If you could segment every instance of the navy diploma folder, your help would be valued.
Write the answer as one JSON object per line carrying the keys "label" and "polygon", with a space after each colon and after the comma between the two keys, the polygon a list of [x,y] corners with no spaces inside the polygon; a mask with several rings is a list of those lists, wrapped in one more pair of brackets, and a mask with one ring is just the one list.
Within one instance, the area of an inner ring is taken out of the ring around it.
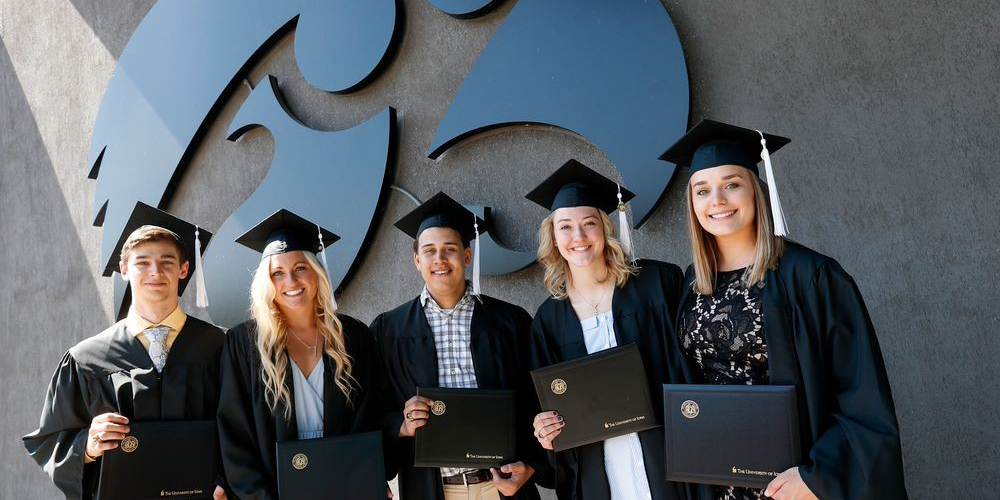
{"label": "navy diploma folder", "polygon": [[776,385],[720,385],[664,384],[664,420],[666,447],[666,478],[670,481],[763,488],[778,474],[801,463],[801,456],[796,391],[794,386]]}

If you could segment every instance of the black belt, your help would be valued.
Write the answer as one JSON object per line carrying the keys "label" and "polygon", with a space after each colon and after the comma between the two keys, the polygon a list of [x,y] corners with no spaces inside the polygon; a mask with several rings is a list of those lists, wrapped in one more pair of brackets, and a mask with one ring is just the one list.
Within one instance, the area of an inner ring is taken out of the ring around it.
{"label": "black belt", "polygon": [[492,480],[492,476],[490,472],[486,470],[477,470],[468,473],[445,477],[442,478],[444,484],[453,485],[474,485]]}

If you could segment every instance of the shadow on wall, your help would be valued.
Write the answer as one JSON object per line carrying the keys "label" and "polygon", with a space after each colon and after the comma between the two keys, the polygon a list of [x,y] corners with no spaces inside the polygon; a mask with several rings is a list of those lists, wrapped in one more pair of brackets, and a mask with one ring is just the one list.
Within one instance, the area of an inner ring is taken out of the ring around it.
{"label": "shadow on wall", "polygon": [[35,491],[44,474],[26,455],[18,437],[32,431],[36,425],[46,387],[56,363],[67,348],[107,327],[109,320],[72,218],[66,195],[61,188],[32,113],[5,46],[0,43],[0,81],[3,107],[0,111],[0,149],[2,153],[0,182],[0,233],[4,246],[0,269],[5,286],[0,288],[0,321],[5,325],[0,352],[0,365],[4,372],[5,400],[15,401],[0,425],[0,455],[12,458],[0,464],[0,498],[29,498],[26,492]]}

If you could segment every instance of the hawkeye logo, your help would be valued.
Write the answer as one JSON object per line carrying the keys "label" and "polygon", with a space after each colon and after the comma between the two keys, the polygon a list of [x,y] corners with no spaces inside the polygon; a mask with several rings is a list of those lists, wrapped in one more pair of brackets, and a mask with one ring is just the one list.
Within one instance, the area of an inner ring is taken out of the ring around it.
{"label": "hawkeye logo", "polygon": [[[312,87],[347,96],[365,88],[392,63],[403,35],[401,0],[172,0],[155,4],[123,50],[102,101],[92,137],[89,177],[97,181],[94,207],[95,225],[104,227],[101,257],[106,262],[136,201],[167,207],[192,157],[224,104],[269,49],[294,29],[294,57],[301,73]],[[600,148],[617,165],[626,186],[638,195],[630,206],[639,225],[651,214],[673,174],[673,165],[656,160],[667,142],[684,132],[688,115],[688,80],[681,46],[666,9],[660,3],[641,0],[519,0],[513,5],[467,75],[438,124],[426,156],[439,161],[444,152],[476,139],[488,130],[519,124],[544,124],[577,134]],[[321,131],[304,126],[289,110],[278,85],[283,75],[272,75],[256,84],[228,126],[228,139],[235,141],[254,128],[265,127],[274,137],[274,156],[265,178],[219,228],[206,227],[215,233],[204,257],[212,320],[227,327],[244,320],[250,274],[260,256],[232,242],[237,235],[282,206],[337,233],[342,239],[327,250],[332,283],[342,288],[363,256],[393,182],[397,159],[396,111],[388,106],[363,122],[345,130]],[[534,252],[512,252],[485,236],[482,269],[487,274],[506,274],[530,265]],[[439,10],[462,21],[492,14],[505,0],[405,0],[431,3]],[[120,312],[125,290],[116,290],[116,310]],[[489,207],[469,206],[488,218]]]}

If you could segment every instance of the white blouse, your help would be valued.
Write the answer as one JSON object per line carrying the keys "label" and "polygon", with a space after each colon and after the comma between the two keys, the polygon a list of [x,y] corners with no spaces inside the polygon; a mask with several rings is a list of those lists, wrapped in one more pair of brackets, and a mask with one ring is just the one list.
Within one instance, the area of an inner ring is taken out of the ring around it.
{"label": "white blouse", "polygon": [[[611,500],[651,500],[651,494],[646,474],[641,445],[637,433],[632,433],[608,439],[603,442],[605,467],[611,493]],[[588,355],[593,353],[617,346],[617,340],[614,332],[612,311],[607,311],[580,321]]]}

